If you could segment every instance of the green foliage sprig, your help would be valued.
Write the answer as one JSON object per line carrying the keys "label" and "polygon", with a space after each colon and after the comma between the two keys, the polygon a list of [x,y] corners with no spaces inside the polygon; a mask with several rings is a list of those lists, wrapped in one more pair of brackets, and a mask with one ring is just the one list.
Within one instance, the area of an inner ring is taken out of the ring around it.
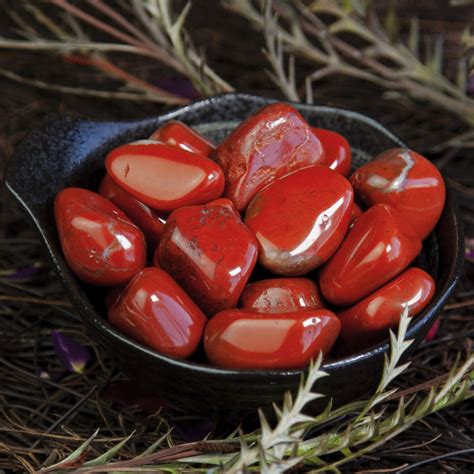
{"label": "green foliage sprig", "polygon": [[[41,473],[74,471],[80,473],[107,472],[179,472],[194,471],[240,473],[254,471],[266,473],[283,472],[296,466],[312,467],[313,472],[339,472],[340,467],[380,447],[418,421],[431,414],[474,396],[474,355],[469,356],[463,363],[456,363],[447,375],[403,392],[388,388],[391,382],[409,366],[409,362],[402,362],[412,342],[406,339],[410,319],[406,308],[402,314],[397,335],[390,333],[390,355],[385,357],[383,373],[378,387],[370,399],[358,401],[336,408],[329,402],[325,410],[317,416],[311,417],[303,413],[308,403],[323,396],[316,392],[318,381],[327,374],[321,368],[321,356],[312,364],[295,397],[287,392],[282,407],[274,406],[277,422],[272,428],[264,414],[259,412],[261,429],[249,434],[235,433],[224,440],[207,440],[200,442],[171,446],[170,432],[166,433],[141,455],[127,461],[112,461],[132,435],[120,441],[114,448],[94,459],[87,460],[87,450],[97,434],[96,432],[72,454],[56,465],[44,468]],[[318,435],[312,434],[317,428]]]}

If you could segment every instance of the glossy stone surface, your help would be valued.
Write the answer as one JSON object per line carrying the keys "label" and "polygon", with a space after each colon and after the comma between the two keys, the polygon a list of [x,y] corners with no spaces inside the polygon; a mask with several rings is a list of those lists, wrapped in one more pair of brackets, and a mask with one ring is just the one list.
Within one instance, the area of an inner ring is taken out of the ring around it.
{"label": "glossy stone surface", "polygon": [[116,183],[134,197],[156,210],[167,212],[180,207],[205,203],[222,195],[224,188],[224,175],[219,166],[211,160],[199,154],[188,152],[179,148],[164,144],[147,141],[141,141],[117,147],[107,155],[105,162],[107,172]]}
{"label": "glossy stone surface", "polygon": [[178,358],[186,358],[193,354],[198,346],[207,320],[203,313],[180,286],[164,271],[158,268],[150,267],[143,270],[132,280],[109,310],[108,315],[109,322],[116,328],[133,339],[163,354]]}
{"label": "glossy stone surface", "polygon": [[324,166],[313,166],[292,173],[271,184],[257,194],[246,211],[245,222],[254,233],[259,243],[259,260],[262,266],[279,275],[294,276],[302,275],[320,266],[331,257],[343,239],[348,227],[353,200],[353,192],[350,183],[340,174]]}
{"label": "glossy stone surface", "polygon": [[235,207],[232,201],[227,198],[218,198],[207,203],[207,205],[217,205],[225,207],[229,210],[233,212],[236,216],[241,217],[240,214]]}
{"label": "glossy stone surface", "polygon": [[350,224],[352,225],[355,220],[362,215],[363,211],[362,210],[358,204],[354,202],[350,213]]}
{"label": "glossy stone surface", "polygon": [[294,311],[300,308],[322,308],[323,305],[319,291],[315,282],[307,278],[278,278],[256,281],[246,286],[241,296],[239,306],[248,309],[253,309],[257,311],[282,312]]}
{"label": "glossy stone surface", "polygon": [[216,204],[210,203],[203,206],[192,206],[179,209],[173,212],[169,217],[157,251],[159,264],[165,270],[181,285],[206,314],[210,316],[219,311],[236,306],[241,293],[256,263],[258,248],[255,237],[243,223],[235,211],[220,200]]}
{"label": "glossy stone surface", "polygon": [[215,149],[214,145],[190,127],[179,121],[171,120],[166,123],[157,129],[150,137],[151,140],[156,140],[169,145],[178,147],[186,151],[197,153],[210,157]]}
{"label": "glossy stone surface", "polygon": [[118,207],[141,229],[144,234],[148,244],[151,249],[155,249],[158,243],[166,222],[163,216],[135,198],[115,183],[115,181],[106,173],[99,187],[99,194],[110,200]]}
{"label": "glossy stone surface", "polygon": [[207,324],[204,335],[204,348],[211,363],[220,367],[233,368],[272,369],[288,369],[306,367],[311,359],[315,359],[321,350],[324,355],[330,351],[340,331],[340,323],[337,317],[331,312],[325,309],[307,309],[279,314],[269,313],[260,313],[246,309],[231,309],[217,314]]}
{"label": "glossy stone surface", "polygon": [[439,219],[444,206],[445,198],[445,186],[444,181],[439,171],[431,162],[421,155],[411,150],[404,148],[393,148],[382,153],[356,171],[351,178],[356,195],[368,206],[381,203],[390,204],[397,210],[401,218],[411,225],[416,235],[422,239],[426,238],[432,231]]}
{"label": "glossy stone surface", "polygon": [[429,274],[418,268],[410,268],[388,283],[353,306],[336,313],[341,322],[341,335],[344,346],[345,352],[355,352],[371,346],[387,338],[389,329],[396,330],[403,310],[407,305],[410,316],[417,316],[427,305],[435,293],[435,282]]}
{"label": "glossy stone surface", "polygon": [[226,180],[225,196],[232,200],[239,211],[243,211],[259,190],[281,177],[296,170],[312,165],[322,163],[324,159],[321,143],[312,132],[309,126],[298,112],[288,104],[282,103],[276,103],[267,106],[240,124],[218,147],[216,153],[217,161],[224,171]]}
{"label": "glossy stone surface", "polygon": [[111,202],[98,194],[84,189],[76,188],[65,188],[56,195],[54,203],[55,220],[64,256],[71,270],[82,280],[93,285],[106,286],[114,286],[127,283],[134,275],[144,267],[146,259],[146,248],[143,234],[121,210]]}
{"label": "glossy stone surface", "polygon": [[352,158],[351,148],[347,140],[341,135],[335,131],[320,128],[312,127],[312,131],[322,144],[325,156],[323,164],[338,172],[344,176],[349,176],[350,174]]}
{"label": "glossy stone surface", "polygon": [[350,305],[368,295],[403,271],[421,251],[421,240],[409,234],[410,229],[391,206],[383,204],[379,204],[370,208],[359,217],[330,261],[321,269],[319,283],[323,296],[331,303],[338,305]]}

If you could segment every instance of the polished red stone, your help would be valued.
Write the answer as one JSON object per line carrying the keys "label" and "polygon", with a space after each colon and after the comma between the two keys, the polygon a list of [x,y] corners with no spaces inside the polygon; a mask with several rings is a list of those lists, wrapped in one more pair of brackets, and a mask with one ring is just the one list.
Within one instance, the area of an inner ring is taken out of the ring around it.
{"label": "polished red stone", "polygon": [[110,177],[122,188],[137,199],[156,210],[167,212],[180,207],[205,203],[222,195],[224,188],[224,176],[220,167],[211,160],[199,154],[188,152],[176,147],[160,143],[146,141],[133,143],[121,146],[110,152],[106,157],[105,164]]}
{"label": "polished red stone", "polygon": [[350,220],[350,224],[352,225],[355,220],[362,215],[363,211],[362,210],[358,204],[354,202],[352,208],[351,207]]}
{"label": "polished red stone", "polygon": [[410,268],[388,283],[353,306],[337,313],[341,323],[341,337],[346,351],[353,352],[367,348],[388,338],[389,329],[395,330],[398,326],[400,318],[406,305],[410,316],[417,316],[428,304],[435,293],[435,283],[431,276],[419,268]]}
{"label": "polished red stone", "polygon": [[132,196],[115,183],[113,179],[106,173],[102,181],[99,189],[99,193],[111,201],[125,213],[143,232],[150,248],[154,249],[158,243],[164,228],[165,222],[165,218],[149,207]]}
{"label": "polished red stone", "polygon": [[259,311],[280,312],[295,311],[301,308],[322,308],[323,306],[318,288],[315,282],[307,278],[278,278],[256,281],[246,286],[240,298],[240,307]]}
{"label": "polished red stone", "polygon": [[410,229],[391,206],[380,204],[370,208],[357,219],[333,257],[320,271],[320,288],[326,300],[337,305],[350,305],[363,298],[393,278],[406,268],[421,251],[421,240],[409,234]]}
{"label": "polished red stone", "polygon": [[352,155],[350,146],[347,140],[342,135],[330,130],[312,127],[312,130],[315,135],[321,142],[325,155],[324,164],[334,170],[346,177],[350,175]]}
{"label": "polished red stone", "polygon": [[181,122],[172,120],[159,127],[150,137],[151,140],[156,140],[169,145],[179,147],[186,151],[200,154],[209,157],[214,152],[215,148],[209,141],[188,126]]}
{"label": "polished red stone", "polygon": [[423,239],[431,233],[439,219],[444,206],[445,198],[445,184],[439,171],[432,163],[421,155],[411,150],[400,148],[394,148],[379,155],[370,162],[358,169],[351,178],[355,192],[362,202],[370,206],[381,203],[390,204],[397,210],[401,218],[410,223],[416,235]]}
{"label": "polished red stone", "polygon": [[163,354],[178,358],[186,358],[193,354],[198,346],[207,320],[203,313],[180,286],[164,271],[158,268],[150,267],[143,270],[132,280],[115,303],[108,311],[109,323],[133,339]]}
{"label": "polished red stone", "polygon": [[348,228],[353,199],[353,192],[350,183],[340,174],[324,166],[313,166],[292,173],[271,184],[258,193],[248,207],[244,221],[254,233],[259,243],[259,260],[262,266],[277,274],[289,276],[302,275],[318,267],[330,258],[341,242]]}
{"label": "polished red stone", "polygon": [[226,180],[225,196],[232,200],[239,211],[243,211],[258,191],[282,176],[305,167],[323,162],[324,156],[321,144],[303,118],[293,107],[283,103],[277,103],[265,107],[242,123],[218,146],[216,154],[217,161],[224,171]]}
{"label": "polished red stone", "polygon": [[220,367],[241,369],[245,368],[254,369],[286,369],[301,368],[307,366],[311,359],[315,359],[320,352],[327,354],[331,349],[340,331],[340,323],[337,317],[331,312],[325,309],[306,309],[278,314],[266,312],[260,313],[247,309],[231,309],[217,314],[207,324],[204,335],[204,348],[211,363]]}
{"label": "polished red stone", "polygon": [[142,233],[118,207],[103,197],[93,192],[78,188],[65,188],[57,194],[54,203],[55,219],[64,256],[71,270],[82,280],[91,284],[103,286],[114,286],[126,283],[139,271],[144,267],[146,259],[146,250],[144,237]]}
{"label": "polished red stone", "polygon": [[231,211],[237,216],[240,218],[240,214],[235,207],[232,201],[227,198],[219,198],[208,202],[206,205],[217,205],[225,207]]}
{"label": "polished red stone", "polygon": [[255,265],[257,258],[257,243],[252,233],[243,223],[234,209],[222,204],[222,200],[216,204],[210,203],[204,206],[194,206],[178,209],[169,216],[163,235],[157,250],[159,265],[175,278],[207,315],[212,315],[216,312],[236,306],[241,293]]}

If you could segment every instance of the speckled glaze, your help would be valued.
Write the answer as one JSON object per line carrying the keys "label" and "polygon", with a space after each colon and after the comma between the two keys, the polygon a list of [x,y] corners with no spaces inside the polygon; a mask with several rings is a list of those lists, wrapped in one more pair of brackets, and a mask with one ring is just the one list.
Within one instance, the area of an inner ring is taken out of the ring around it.
{"label": "speckled glaze", "polygon": [[[96,190],[103,175],[105,154],[121,144],[147,137],[162,124],[170,120],[181,120],[215,143],[219,143],[245,118],[273,100],[242,94],[229,94],[203,100],[160,116],[133,122],[95,122],[68,117],[50,118],[20,145],[9,162],[5,177],[6,186],[24,208],[39,231],[66,293],[94,338],[103,344],[108,353],[116,355],[119,366],[145,388],[152,389],[172,405],[209,416],[220,413],[242,417],[249,413],[254,414],[257,406],[270,407],[272,402],[282,400],[284,392],[297,390],[303,370],[230,370],[208,367],[198,353],[193,361],[181,361],[161,355],[135,342],[110,326],[106,321],[103,294],[76,279],[64,261],[54,223],[52,205],[55,194],[65,186],[81,186]],[[409,328],[408,337],[415,339],[412,350],[422,341],[458,280],[463,259],[463,234],[452,195],[448,188],[446,204],[436,230],[424,242],[424,248],[416,264],[429,272],[436,281],[436,292],[430,303]],[[386,149],[404,145],[377,122],[362,115],[334,108],[294,104],[311,125],[336,131],[346,137],[352,146],[353,169]],[[350,401],[372,389],[378,381],[383,365],[383,355],[388,349],[388,343],[382,343],[361,354],[324,364],[324,370],[331,375],[318,382],[318,391],[333,397],[336,404]],[[314,413],[327,403],[327,399],[315,400],[307,409]]]}

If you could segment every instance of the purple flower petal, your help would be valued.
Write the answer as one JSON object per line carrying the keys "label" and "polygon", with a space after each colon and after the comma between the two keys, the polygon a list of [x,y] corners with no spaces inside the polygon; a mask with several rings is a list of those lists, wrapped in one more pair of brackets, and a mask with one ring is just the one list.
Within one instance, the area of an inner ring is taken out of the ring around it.
{"label": "purple flower petal", "polygon": [[38,262],[30,266],[24,267],[17,269],[12,269],[3,274],[9,279],[12,280],[20,280],[29,278],[35,275],[41,268],[41,264]]}
{"label": "purple flower petal", "polygon": [[182,97],[192,99],[197,99],[201,97],[201,95],[196,89],[190,80],[186,78],[180,77],[167,77],[161,78],[155,81],[156,86],[169,92]]}
{"label": "purple flower petal", "polygon": [[200,418],[198,419],[192,419],[172,420],[171,425],[173,428],[173,432],[177,434],[184,442],[193,442],[202,440],[210,433],[214,430],[215,424],[209,419]]}
{"label": "purple flower petal", "polygon": [[69,371],[78,373],[82,373],[90,359],[90,353],[88,349],[84,347],[75,340],[57,331],[53,331],[51,334],[55,352],[62,366]]}

